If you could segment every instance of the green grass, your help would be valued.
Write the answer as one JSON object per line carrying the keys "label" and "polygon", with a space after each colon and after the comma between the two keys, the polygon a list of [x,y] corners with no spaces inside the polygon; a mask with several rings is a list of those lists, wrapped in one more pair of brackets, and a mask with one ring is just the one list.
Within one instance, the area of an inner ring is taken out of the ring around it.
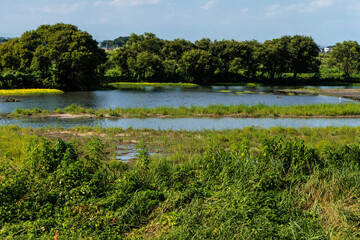
{"label": "green grass", "polygon": [[17,96],[30,95],[34,95],[53,94],[60,94],[64,93],[63,91],[56,89],[12,89],[8,90],[0,89],[0,96]]}
{"label": "green grass", "polygon": [[198,87],[198,85],[197,84],[189,83],[172,83],[166,82],[162,83],[156,82],[115,82],[113,83],[109,83],[108,85],[115,88],[120,89],[136,89],[146,87],[174,87],[191,88]]}
{"label": "green grass", "polygon": [[32,110],[26,109],[16,109],[13,113],[6,115],[9,117],[38,116],[53,114],[64,114],[64,113],[80,115],[85,117],[90,116],[102,118],[107,117],[134,118],[159,117],[179,118],[188,117],[345,117],[360,116],[360,103],[344,103],[342,104],[315,104],[307,105],[285,106],[269,106],[264,104],[252,105],[210,105],[205,107],[197,106],[186,107],[182,106],[177,108],[171,107],[166,107],[144,108],[140,107],[134,108],[129,108],[101,109],[95,110],[90,108],[86,108],[76,105],[71,105],[63,109],[56,108],[54,111],[43,110],[36,108]]}
{"label": "green grass", "polygon": [[[277,128],[265,129],[247,128],[240,130],[210,131],[189,132],[185,131],[171,131],[107,129],[83,127],[67,130],[59,128],[29,129],[10,126],[0,128],[0,239],[53,239],[56,234],[62,239],[252,239],[359,239],[358,229],[360,190],[360,127],[320,128]],[[117,144],[138,142],[138,154],[136,160],[128,164],[109,159]],[[157,148],[166,154],[149,157],[147,150]]]}

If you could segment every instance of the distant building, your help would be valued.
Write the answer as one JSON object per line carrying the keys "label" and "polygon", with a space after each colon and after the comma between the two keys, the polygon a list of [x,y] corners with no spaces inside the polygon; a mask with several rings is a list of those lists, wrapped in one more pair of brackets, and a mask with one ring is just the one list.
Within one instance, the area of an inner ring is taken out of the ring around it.
{"label": "distant building", "polygon": [[329,47],[320,48],[320,52],[324,53],[328,53],[332,51],[332,46],[327,46]]}
{"label": "distant building", "polygon": [[10,38],[4,37],[0,37],[0,44],[2,44],[8,41]]}

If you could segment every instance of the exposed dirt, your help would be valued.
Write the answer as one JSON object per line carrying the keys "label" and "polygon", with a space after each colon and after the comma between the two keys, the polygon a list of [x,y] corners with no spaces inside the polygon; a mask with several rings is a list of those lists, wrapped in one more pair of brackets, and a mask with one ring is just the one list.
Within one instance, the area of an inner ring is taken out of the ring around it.
{"label": "exposed dirt", "polygon": [[[360,115],[310,115],[306,116],[296,115],[260,115],[238,114],[226,114],[222,115],[206,114],[200,115],[192,115],[180,116],[158,115],[152,115],[142,116],[142,118],[157,118],[162,119],[185,118],[305,118],[303,119],[312,118],[360,118]],[[94,115],[88,114],[81,115],[77,114],[45,114],[41,115],[24,115],[15,117],[10,115],[4,115],[0,116],[0,118],[47,118],[70,119],[78,119],[82,118],[93,119],[104,119],[108,118],[115,119],[124,119],[137,118],[136,116],[132,117],[133,116],[109,117],[105,116],[101,117],[98,117]]]}
{"label": "exposed dirt", "polygon": [[32,117],[51,117],[63,119],[68,119],[85,118],[92,118],[96,117],[95,115],[87,114],[75,114],[65,113],[61,114],[57,113],[50,113],[52,114],[40,115],[35,115]]}
{"label": "exposed dirt", "polygon": [[274,92],[283,93],[303,94],[310,94],[334,96],[345,98],[355,99],[356,100],[360,100],[360,89],[292,89],[288,90],[277,90]]}
{"label": "exposed dirt", "polygon": [[[159,115],[148,115],[145,117],[143,116],[142,118],[160,118],[164,119],[179,118],[306,118],[360,118],[360,115],[310,115],[306,116],[296,115],[255,115],[243,114],[226,114],[222,115],[206,114],[191,115],[181,116]],[[104,119],[108,118],[115,119],[124,119],[137,118],[136,116],[132,117],[133,116],[109,117],[105,116],[101,117],[98,117],[94,115],[88,114],[81,115],[77,114],[48,114],[44,115],[25,115],[15,117],[17,118],[48,118],[71,119],[89,118],[96,119]],[[0,117],[10,118],[14,118],[8,115],[6,116],[0,116]]]}

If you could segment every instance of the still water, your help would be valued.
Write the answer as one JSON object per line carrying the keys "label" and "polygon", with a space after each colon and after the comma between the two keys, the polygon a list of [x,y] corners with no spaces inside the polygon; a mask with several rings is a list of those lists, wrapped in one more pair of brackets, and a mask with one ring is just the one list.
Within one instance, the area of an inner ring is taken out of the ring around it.
{"label": "still water", "polygon": [[[273,91],[279,87],[253,87],[231,86],[207,86],[188,89],[184,88],[160,88],[148,87],[141,91],[133,90],[129,91],[113,90],[78,92],[70,92],[59,95],[29,96],[23,97],[15,97],[22,102],[6,103],[0,102],[0,113],[7,113],[12,112],[17,108],[31,109],[36,108],[52,110],[56,107],[63,108],[72,104],[77,104],[84,107],[97,109],[101,108],[132,107],[146,107],[148,108],[162,106],[171,106],[175,107],[182,106],[190,106],[194,105],[201,106],[206,106],[210,104],[222,104],[226,105],[235,104],[242,104],[253,105],[261,103],[268,105],[278,105],[282,106],[289,105],[309,104],[332,103],[339,103],[339,98],[319,95],[318,96],[300,95],[291,96],[274,94]],[[342,99],[342,102],[349,102],[354,100],[346,99]],[[251,94],[239,92],[249,91],[254,92]],[[284,88],[290,87],[280,87]]]}
{"label": "still water", "polygon": [[332,126],[336,127],[343,126],[360,126],[360,118],[350,118],[334,119],[320,118],[304,119],[282,118],[275,119],[271,118],[197,118],[165,119],[150,118],[144,119],[63,119],[46,118],[42,119],[0,119],[0,125],[18,125],[22,127],[28,127],[37,128],[50,126],[51,127],[58,127],[69,128],[79,126],[97,126],[105,128],[113,127],[117,127],[125,129],[131,127],[135,129],[145,129],[143,128],[159,130],[183,130],[196,131],[205,129],[212,130],[234,129],[248,127],[259,127],[263,128],[278,127],[291,127],[295,128],[304,127],[323,127]]}

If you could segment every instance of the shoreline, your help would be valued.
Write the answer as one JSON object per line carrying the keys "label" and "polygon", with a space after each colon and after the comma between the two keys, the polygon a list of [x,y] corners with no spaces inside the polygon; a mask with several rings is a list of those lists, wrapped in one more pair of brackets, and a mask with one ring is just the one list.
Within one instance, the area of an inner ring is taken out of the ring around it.
{"label": "shoreline", "polygon": [[176,116],[170,115],[162,115],[158,114],[150,115],[145,115],[138,116],[134,115],[122,116],[113,116],[105,115],[101,117],[94,114],[87,114],[89,113],[81,114],[77,114],[65,113],[63,114],[59,113],[53,114],[55,113],[36,115],[20,115],[13,116],[11,112],[10,114],[0,115],[0,119],[26,119],[30,118],[37,119],[51,118],[56,119],[143,119],[152,118],[165,119],[188,118],[213,118],[217,119],[224,118],[260,118],[273,118],[271,119],[284,118],[304,119],[319,118],[317,119],[326,118],[326,119],[333,118],[339,119],[346,118],[360,118],[360,114],[352,115],[313,115],[309,116],[301,115],[276,115],[278,116],[270,115],[261,115],[239,114],[228,114],[222,115],[208,114],[198,115],[200,114],[192,115],[180,115]]}
{"label": "shoreline", "polygon": [[355,100],[360,100],[360,89],[285,89],[283,90],[277,90],[273,91],[276,93],[295,94],[316,95],[323,95],[337,97],[347,98]]}

